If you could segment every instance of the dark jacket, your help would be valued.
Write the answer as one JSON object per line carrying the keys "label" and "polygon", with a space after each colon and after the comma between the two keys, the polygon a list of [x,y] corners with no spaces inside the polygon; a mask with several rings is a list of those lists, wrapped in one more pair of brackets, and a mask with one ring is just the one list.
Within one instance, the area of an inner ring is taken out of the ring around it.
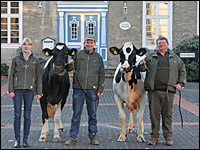
{"label": "dark jacket", "polygon": [[[167,84],[170,85],[172,85],[167,87],[167,91],[170,90],[168,91],[176,92],[176,88],[174,87],[170,87],[172,86],[176,84],[180,84],[183,88],[184,87],[186,80],[186,73],[185,66],[183,62],[179,56],[178,56],[170,50],[168,48],[169,56],[169,68],[170,66],[169,73],[169,80]],[[146,72],[146,76],[144,84],[145,91],[154,90],[155,77],[156,75],[158,60],[158,56],[156,51],[151,53],[145,58],[147,68],[151,71],[150,72],[148,71]],[[139,65],[140,72],[141,71],[146,71],[146,69],[144,65]]]}
{"label": "dark jacket", "polygon": [[[80,51],[74,56],[75,66],[76,76],[74,73],[73,84],[73,88],[76,89],[81,89],[80,86],[84,89],[94,89],[101,93],[103,93],[105,82],[105,73],[104,66],[102,58],[97,52],[91,52],[93,53],[89,54],[88,50],[85,49]],[[77,74],[78,80],[80,83],[80,85],[78,83],[76,77]]]}
{"label": "dark jacket", "polygon": [[22,52],[20,52],[19,55],[15,56],[12,60],[9,71],[8,84],[8,92],[14,92],[14,89],[24,89],[35,90],[33,91],[37,94],[35,95],[41,95],[42,93],[42,73],[40,64],[39,59],[34,56],[31,54],[27,62],[25,60],[23,56]]}

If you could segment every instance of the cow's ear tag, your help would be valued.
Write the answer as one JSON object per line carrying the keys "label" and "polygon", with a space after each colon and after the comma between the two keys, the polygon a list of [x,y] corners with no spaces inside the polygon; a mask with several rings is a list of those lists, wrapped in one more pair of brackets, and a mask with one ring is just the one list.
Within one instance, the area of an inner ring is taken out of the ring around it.
{"label": "cow's ear tag", "polygon": [[116,50],[114,50],[114,54],[117,55],[118,54]]}
{"label": "cow's ear tag", "polygon": [[47,56],[49,56],[49,53],[47,52],[44,54]]}
{"label": "cow's ear tag", "polygon": [[139,54],[141,56],[143,54],[142,50]]}
{"label": "cow's ear tag", "polygon": [[75,51],[73,51],[71,55],[74,56],[75,55]]}

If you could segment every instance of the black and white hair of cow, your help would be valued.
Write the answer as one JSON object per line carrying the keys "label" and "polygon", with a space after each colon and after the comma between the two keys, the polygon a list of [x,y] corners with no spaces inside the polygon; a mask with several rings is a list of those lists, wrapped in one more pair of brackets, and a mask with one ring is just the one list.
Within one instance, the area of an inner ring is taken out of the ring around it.
{"label": "black and white hair of cow", "polygon": [[66,102],[67,97],[69,92],[70,84],[69,76],[68,71],[69,66],[67,62],[68,62],[68,56],[74,56],[77,52],[77,50],[73,48],[74,49],[70,49],[63,43],[57,43],[53,49],[43,49],[44,54],[51,57],[47,60],[45,60],[41,61],[41,65],[43,69],[42,86],[42,91],[43,95],[40,100],[40,104],[42,112],[42,117],[43,125],[41,133],[39,140],[40,142],[46,141],[48,132],[49,132],[48,123],[48,119],[50,118],[54,118],[55,125],[54,134],[53,140],[57,142],[58,141],[60,140],[59,130],[63,131],[64,130],[63,126],[61,122],[61,112]]}
{"label": "black and white hair of cow", "polygon": [[121,142],[126,140],[126,136],[125,123],[126,115],[124,109],[124,103],[128,109],[130,113],[128,129],[128,132],[133,132],[133,116],[134,110],[137,110],[137,120],[138,124],[137,141],[140,142],[144,141],[145,143],[145,140],[143,136],[144,129],[143,128],[143,115],[145,107],[146,101],[146,93],[144,89],[144,81],[146,73],[144,72],[139,72],[138,66],[140,61],[144,59],[147,56],[143,55],[146,53],[146,49],[144,48],[137,49],[131,42],[126,42],[120,49],[116,47],[112,47],[108,50],[114,55],[119,55],[120,57],[120,62],[117,68],[116,69],[113,81],[113,88],[115,101],[118,107],[121,124],[121,132],[119,137],[117,141]]}

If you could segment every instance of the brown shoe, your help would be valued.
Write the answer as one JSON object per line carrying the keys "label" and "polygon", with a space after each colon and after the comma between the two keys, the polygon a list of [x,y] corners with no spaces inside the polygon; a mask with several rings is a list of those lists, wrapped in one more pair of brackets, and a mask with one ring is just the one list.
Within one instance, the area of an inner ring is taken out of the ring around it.
{"label": "brown shoe", "polygon": [[73,140],[71,139],[67,141],[66,140],[65,145],[69,145],[68,146],[77,144],[77,140]]}
{"label": "brown shoe", "polygon": [[158,139],[154,138],[156,139],[150,139],[150,142],[149,140],[148,145],[156,145],[158,143]]}
{"label": "brown shoe", "polygon": [[173,146],[173,139],[171,137],[170,139],[166,139],[166,144],[169,146]]}
{"label": "brown shoe", "polygon": [[90,144],[93,145],[99,145],[99,143],[96,139],[96,135],[97,134],[93,133],[92,134],[90,137]]}

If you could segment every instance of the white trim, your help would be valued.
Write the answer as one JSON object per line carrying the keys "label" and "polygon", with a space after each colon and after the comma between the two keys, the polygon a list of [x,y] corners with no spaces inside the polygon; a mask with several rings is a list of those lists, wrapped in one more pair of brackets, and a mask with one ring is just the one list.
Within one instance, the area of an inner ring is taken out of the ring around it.
{"label": "white trim", "polygon": [[199,0],[197,3],[197,35],[199,35]]}
{"label": "white trim", "polygon": [[105,9],[58,9],[58,11],[72,12],[81,12],[79,11],[84,12],[92,12],[90,11],[94,12],[107,11],[109,10]]}

